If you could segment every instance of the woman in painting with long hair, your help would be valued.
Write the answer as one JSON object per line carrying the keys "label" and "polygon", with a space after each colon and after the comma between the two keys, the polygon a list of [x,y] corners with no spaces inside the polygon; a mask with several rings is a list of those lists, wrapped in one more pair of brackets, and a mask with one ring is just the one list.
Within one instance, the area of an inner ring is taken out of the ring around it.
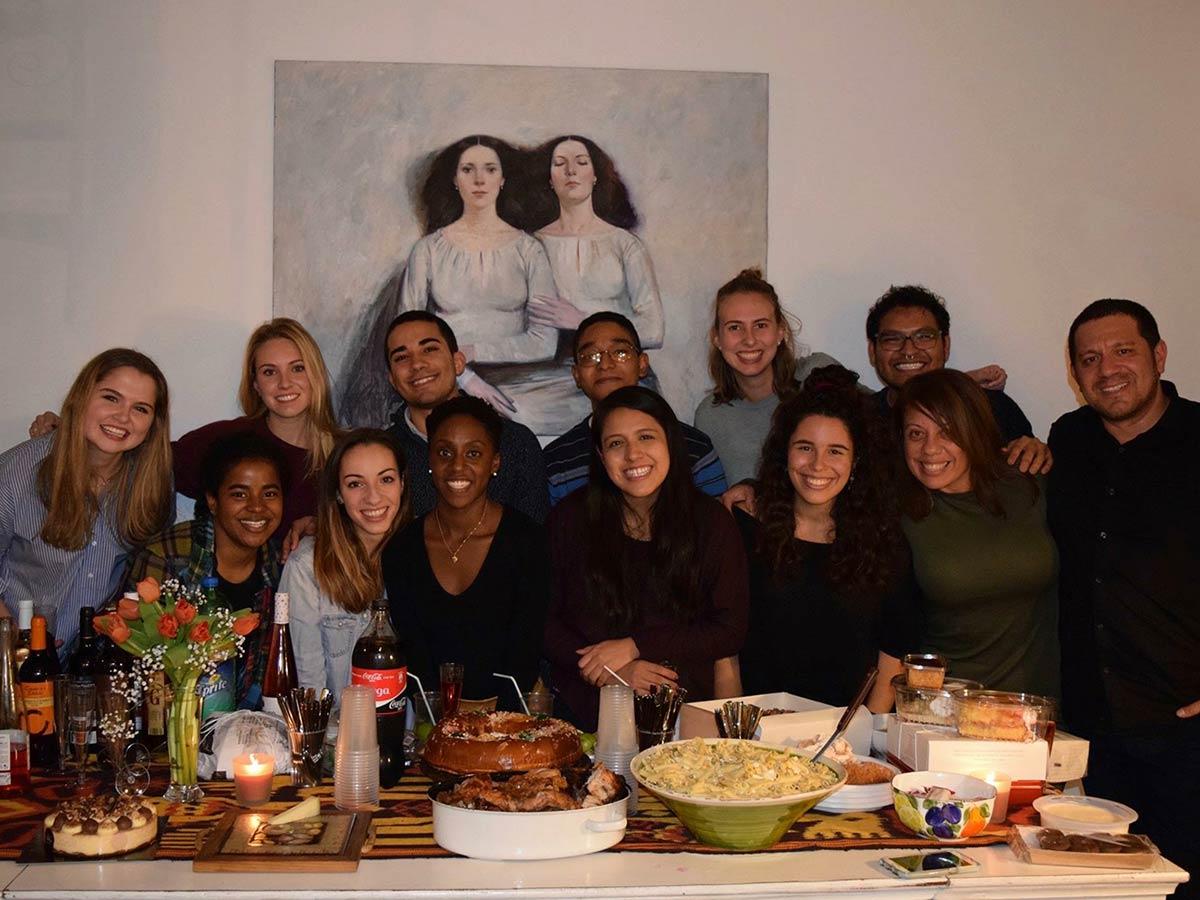
{"label": "woman in painting with long hair", "polygon": [[171,460],[167,383],[155,362],[136,350],[117,348],[104,351],[85,365],[72,384],[57,418],[58,429],[21,443],[0,455],[0,591],[7,613],[16,614],[20,600],[32,599],[36,613],[42,615],[66,648],[76,635],[82,606],[101,607],[122,585],[129,553],[172,521]]}
{"label": "woman in painting with long hair", "polygon": [[459,382],[467,392],[491,403],[497,410],[541,433],[549,433],[529,377],[555,355],[558,335],[553,327],[533,320],[528,306],[534,296],[555,296],[554,281],[544,249],[538,241],[517,227],[522,221],[520,199],[522,176],[517,151],[503,140],[479,134],[455,142],[436,155],[422,191],[426,235],[413,245],[400,286],[399,311],[425,309],[445,319],[457,336],[469,366]]}
{"label": "woman in painting with long hair", "polygon": [[590,731],[596,726],[600,686],[614,681],[610,669],[641,692],[666,681],[683,686],[693,699],[709,699],[721,693],[723,674],[717,662],[731,663],[745,636],[747,608],[746,560],[736,526],[722,506],[695,488],[680,425],[666,400],[647,388],[632,385],[612,392],[597,405],[590,425],[593,444],[589,484],[555,506],[550,519],[551,608],[546,623],[544,654],[550,662],[554,684],[573,721]]}
{"label": "woman in painting with long hair", "polygon": [[[530,303],[532,320],[559,330],[557,391],[547,384],[541,402],[555,405],[553,414],[569,426],[590,413],[590,403],[577,389],[569,372],[574,333],[581,321],[595,312],[617,312],[632,321],[644,350],[661,348],[664,335],[664,312],[651,258],[643,242],[629,230],[638,225],[638,216],[612,158],[590,138],[577,135],[561,135],[542,144],[532,154],[529,224],[547,251],[557,290],[557,297],[535,296]],[[656,384],[652,373],[642,382],[652,387]]]}

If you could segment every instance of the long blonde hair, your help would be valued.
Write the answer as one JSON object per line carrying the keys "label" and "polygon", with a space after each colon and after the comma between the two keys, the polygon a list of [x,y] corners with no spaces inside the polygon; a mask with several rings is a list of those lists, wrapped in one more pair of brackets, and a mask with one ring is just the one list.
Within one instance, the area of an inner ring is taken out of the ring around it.
{"label": "long blonde hair", "polygon": [[98,383],[114,370],[127,366],[153,379],[156,391],[153,421],[144,441],[139,446],[122,454],[117,475],[108,481],[107,494],[115,499],[115,529],[125,543],[135,546],[146,542],[169,523],[173,504],[168,387],[162,372],[150,358],[132,349],[114,348],[100,353],[84,366],[69,389],[60,413],[61,421],[53,436],[50,451],[37,470],[38,493],[47,510],[40,534],[45,543],[66,550],[79,550],[86,544],[101,506],[101,498],[93,487],[84,427],[85,412]]}
{"label": "long blonde hair", "polygon": [[762,277],[762,270],[756,267],[744,269],[717,291],[713,309],[713,322],[709,335],[709,370],[714,383],[712,402],[715,406],[744,397],[733,369],[725,360],[717,343],[720,327],[720,306],[725,298],[736,293],[752,293],[760,295],[770,302],[775,320],[783,338],[772,362],[774,393],[784,399],[797,390],[796,377],[796,354],[794,333],[774,287]]}
{"label": "long blonde hair", "polygon": [[299,351],[311,389],[311,399],[307,412],[305,439],[308,450],[309,473],[315,475],[321,471],[340,432],[334,415],[329,374],[317,343],[302,325],[294,319],[279,317],[264,323],[255,329],[247,342],[239,391],[239,402],[246,416],[256,417],[268,415],[268,409],[255,387],[256,353],[263,344],[272,339],[285,339],[294,343]]}
{"label": "long blonde hair", "polygon": [[340,466],[347,452],[356,447],[368,445],[382,446],[394,454],[398,473],[405,478],[406,455],[399,439],[380,429],[360,428],[346,433],[338,440],[320,477],[314,559],[314,574],[320,590],[342,608],[354,613],[365,611],[375,599],[383,595],[384,587],[380,559],[382,550],[392,536],[411,519],[408,485],[403,485],[400,506],[387,533],[374,552],[367,553],[340,498]]}

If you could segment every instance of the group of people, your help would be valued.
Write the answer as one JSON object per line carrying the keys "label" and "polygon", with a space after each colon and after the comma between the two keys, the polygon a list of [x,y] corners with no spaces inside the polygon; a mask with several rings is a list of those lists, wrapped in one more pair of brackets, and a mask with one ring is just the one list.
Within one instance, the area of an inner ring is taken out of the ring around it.
{"label": "group of people", "polygon": [[[1103,796],[1131,800],[1168,856],[1189,863],[1196,842],[1179,841],[1178,812],[1199,789],[1187,775],[1200,751],[1200,606],[1188,597],[1200,539],[1190,519],[1200,508],[1200,479],[1188,476],[1190,457],[1200,450],[1200,407],[1162,379],[1167,351],[1151,312],[1132,300],[1098,300],[1078,314],[1067,336],[1070,367],[1086,405],[1062,416],[1041,443],[993,365],[969,374],[949,368],[950,321],[944,301],[921,286],[892,287],[871,306],[866,319],[866,355],[885,387],[872,394],[852,372],[820,353],[799,357],[779,297],[757,270],[745,270],[716,292],[708,352],[714,386],[688,426],[644,380],[650,363],[635,322],[618,312],[600,311],[578,321],[568,353],[573,382],[590,413],[543,450],[532,432],[459,385],[468,361],[449,322],[425,309],[394,316],[378,349],[401,405],[388,429],[339,429],[321,351],[299,322],[277,318],[257,328],[248,341],[239,396],[245,416],[207,425],[170,442],[167,383],[153,360],[131,349],[106,350],[82,368],[58,413],[38,416],[30,439],[0,455],[0,588],[8,613],[30,598],[68,652],[82,606],[102,607],[144,576],[217,579],[219,601],[269,614],[275,592],[287,591],[300,683],[339,692],[349,681],[350,650],[368,625],[371,601],[385,594],[413,670],[433,684],[440,661],[465,662],[464,697],[506,697],[491,673],[507,672],[528,688],[541,676],[557,695],[556,712],[590,731],[597,721],[598,687],[620,677],[639,690],[672,681],[699,699],[781,690],[842,706],[870,665],[881,670],[868,706],[886,712],[904,652],[930,649],[948,657],[950,673],[997,688],[1062,698],[1065,725],[1092,738],[1092,777]],[[248,641],[236,684],[240,704],[257,703],[265,630]],[[172,525],[175,491],[196,500],[194,519]],[[1161,779],[1168,764],[1183,781]]]}

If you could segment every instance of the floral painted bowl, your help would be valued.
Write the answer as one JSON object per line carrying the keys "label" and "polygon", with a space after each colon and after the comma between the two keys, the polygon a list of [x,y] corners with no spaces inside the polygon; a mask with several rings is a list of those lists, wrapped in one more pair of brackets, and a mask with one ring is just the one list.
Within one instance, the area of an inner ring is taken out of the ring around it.
{"label": "floral painted bowl", "polygon": [[[919,771],[897,775],[892,781],[893,804],[902,823],[920,836],[944,842],[960,841],[975,836],[988,824],[996,796],[995,787],[980,779],[964,775],[939,772]],[[926,796],[933,788],[946,788],[954,793],[949,799]]]}

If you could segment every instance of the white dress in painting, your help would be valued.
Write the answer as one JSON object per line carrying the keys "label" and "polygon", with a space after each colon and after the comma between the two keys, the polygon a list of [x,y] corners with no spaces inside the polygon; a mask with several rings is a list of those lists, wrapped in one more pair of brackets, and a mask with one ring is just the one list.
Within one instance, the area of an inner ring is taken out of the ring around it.
{"label": "white dress in painting", "polygon": [[[620,313],[631,320],[645,350],[662,347],[664,332],[664,317],[662,303],[650,255],[640,239],[625,229],[610,225],[599,233],[577,236],[553,235],[541,230],[535,234],[545,248],[559,296],[587,315],[603,311]],[[569,371],[574,331],[562,331],[556,363],[559,371],[553,387],[547,383],[544,394],[555,410],[555,416],[563,422],[563,432],[590,414],[590,403],[574,383]]]}
{"label": "white dress in painting", "polygon": [[[427,310],[441,316],[451,326],[460,345],[473,345],[474,358],[469,369],[511,398],[518,412],[513,417],[540,435],[555,424],[546,419],[533,373],[553,366],[558,344],[557,329],[531,324],[527,311],[528,300],[534,295],[554,296],[556,289],[544,248],[536,239],[521,231],[512,241],[494,249],[466,250],[450,242],[440,229],[417,241],[410,254],[401,288],[400,311]],[[463,384],[470,392],[469,377]]]}

